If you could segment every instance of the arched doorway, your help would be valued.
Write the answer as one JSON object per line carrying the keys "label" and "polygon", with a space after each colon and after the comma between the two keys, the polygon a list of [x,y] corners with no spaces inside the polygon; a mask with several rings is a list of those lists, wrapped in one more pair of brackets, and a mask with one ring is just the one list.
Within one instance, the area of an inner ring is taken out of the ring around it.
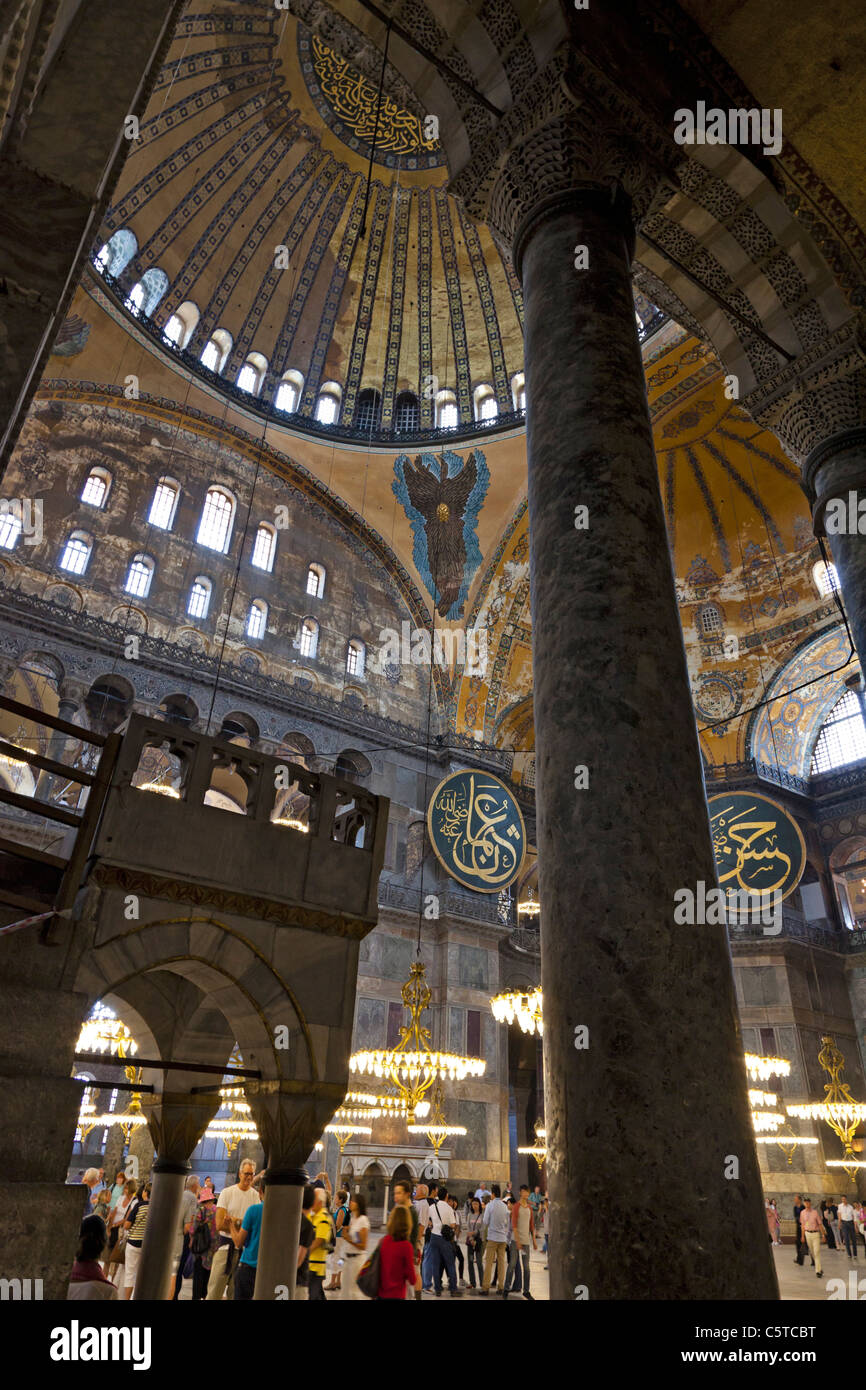
{"label": "arched doorway", "polygon": [[414,1176],[407,1164],[401,1162],[395,1168],[391,1176],[389,1187],[389,1192],[388,1211],[395,1205],[394,1188],[396,1183],[402,1181],[408,1182],[410,1185],[414,1185]]}
{"label": "arched doorway", "polygon": [[372,1228],[382,1224],[385,1209],[386,1177],[384,1170],[378,1162],[372,1162],[360,1177],[360,1193],[366,1199],[367,1212]]}

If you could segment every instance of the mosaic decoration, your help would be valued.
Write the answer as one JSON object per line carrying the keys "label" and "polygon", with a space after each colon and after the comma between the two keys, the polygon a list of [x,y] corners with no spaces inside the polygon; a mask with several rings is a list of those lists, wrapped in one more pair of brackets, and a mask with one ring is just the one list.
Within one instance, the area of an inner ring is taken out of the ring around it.
{"label": "mosaic decoration", "polygon": [[845,693],[845,679],[857,665],[856,655],[852,652],[844,627],[837,624],[817,637],[810,638],[795,656],[779,670],[766,691],[770,701],[755,713],[748,750],[756,760],[801,777],[808,777],[813,748],[822,724],[838,699]]}
{"label": "mosaic decoration", "polygon": [[433,373],[432,358],[432,228],[431,190],[421,190],[418,195],[418,263],[417,274],[419,329],[419,381],[421,385],[420,408],[420,423],[422,428],[431,428],[433,423],[433,393],[429,388],[429,381]]}
{"label": "mosaic decoration", "polygon": [[434,600],[438,615],[450,620],[461,618],[472,578],[482,559],[476,532],[478,516],[488,491],[490,476],[483,451],[475,448],[465,460],[453,451],[443,450],[441,454],[423,453],[412,458],[402,454],[395,462],[392,489],[410,521],[414,537],[413,560]]}
{"label": "mosaic decoration", "polygon": [[724,736],[728,731],[728,720],[736,716],[742,705],[746,676],[744,672],[721,673],[713,672],[702,674],[693,693],[695,709],[701,721],[713,727],[706,731],[718,737]]}
{"label": "mosaic decoration", "polygon": [[363,181],[359,177],[355,183],[355,194],[347,221],[345,225],[339,251],[332,267],[310,364],[300,411],[304,414],[312,414],[321,381],[328,349],[333,339],[334,328],[347,276],[358,242],[358,236],[364,209],[365,193]]}
{"label": "mosaic decoration", "polygon": [[472,405],[470,368],[459,270],[448,196],[444,191],[436,189],[434,195],[441,252],[446,280],[454,351],[453,366],[449,365],[449,370],[456,370],[458,407],[461,421],[472,420]]}
{"label": "mosaic decoration", "polygon": [[[363,369],[368,339],[373,318],[380,267],[391,208],[391,189],[374,184],[371,189],[371,204],[369,208],[366,239],[367,249],[348,367],[344,374],[345,384],[342,406],[342,419],[347,422],[352,421]],[[375,188],[375,201],[372,195]]]}
{"label": "mosaic decoration", "polygon": [[518,876],[525,856],[526,832],[520,808],[509,790],[498,778],[478,770],[469,769],[452,773],[437,786],[430,800],[427,819],[430,838],[436,856],[448,874],[466,887],[479,892],[501,892]]}
{"label": "mosaic decoration", "polygon": [[78,315],[71,314],[66,317],[63,323],[51,350],[51,356],[66,356],[71,357],[80,353],[85,346],[90,332],[90,325]]}
{"label": "mosaic decoration", "polygon": [[411,191],[398,186],[396,193],[397,203],[393,232],[390,305],[383,382],[381,416],[382,428],[389,428],[392,424],[398,374],[402,333],[410,216],[412,201]]}
{"label": "mosaic decoration", "polygon": [[478,230],[463,213],[462,207],[458,204],[460,224],[473,272],[484,317],[490,353],[494,387],[499,411],[510,411],[514,408],[510,384],[508,378],[493,291]]}
{"label": "mosaic decoration", "polygon": [[763,795],[746,792],[728,792],[709,798],[710,824],[719,883],[722,889],[758,893],[780,892],[784,899],[797,887],[805,867],[806,851],[802,834],[796,821],[780,804]]}
{"label": "mosaic decoration", "polygon": [[384,92],[380,103],[378,87],[326,44],[319,36],[298,25],[298,49],[300,64],[312,100],[328,128],[353,150],[368,160],[373,149],[374,161],[389,168],[403,167],[415,170],[438,168],[446,162],[444,152],[438,140],[426,140],[420,118],[399,106]]}

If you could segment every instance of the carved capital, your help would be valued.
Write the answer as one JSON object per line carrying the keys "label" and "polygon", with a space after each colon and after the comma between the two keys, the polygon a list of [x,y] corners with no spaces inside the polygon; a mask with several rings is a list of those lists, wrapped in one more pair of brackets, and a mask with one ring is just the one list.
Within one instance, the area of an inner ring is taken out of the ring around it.
{"label": "carved capital", "polygon": [[143,1095],[141,1099],[142,1112],[147,1118],[148,1127],[160,1160],[178,1164],[184,1164],[202,1137],[208,1125],[222,1104],[218,1094],[193,1095],[188,1093],[164,1093],[160,1095]]}
{"label": "carved capital", "polygon": [[345,1085],[310,1082],[305,1094],[297,1094],[296,1083],[282,1083],[275,1081],[247,1081],[245,1091],[267,1159],[269,1169],[278,1170],[299,1169],[304,1163],[345,1094]]}
{"label": "carved capital", "polygon": [[[742,399],[741,404],[759,424],[775,433],[790,457],[804,468],[804,482],[809,490],[823,456],[820,448],[833,438],[866,425],[866,319],[856,316],[801,355]],[[808,470],[805,465],[812,458]]]}
{"label": "carved capital", "polygon": [[536,222],[576,197],[605,194],[627,211],[628,233],[671,195],[677,183],[673,170],[683,157],[668,133],[657,131],[640,111],[565,44],[500,122],[452,182],[449,190],[461,197],[473,218],[486,222],[503,245],[513,252],[518,275],[523,247]]}

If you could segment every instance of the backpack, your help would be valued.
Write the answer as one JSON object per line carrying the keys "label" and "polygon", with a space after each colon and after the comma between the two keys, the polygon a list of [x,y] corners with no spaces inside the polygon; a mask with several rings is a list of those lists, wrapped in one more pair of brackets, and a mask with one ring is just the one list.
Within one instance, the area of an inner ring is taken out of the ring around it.
{"label": "backpack", "polygon": [[208,1220],[204,1220],[196,1225],[190,1240],[189,1251],[195,1256],[202,1256],[209,1251],[211,1243],[211,1235]]}
{"label": "backpack", "polygon": [[366,1297],[373,1299],[378,1297],[380,1278],[380,1263],[381,1241],[376,1247],[369,1259],[365,1262],[357,1279],[357,1286]]}

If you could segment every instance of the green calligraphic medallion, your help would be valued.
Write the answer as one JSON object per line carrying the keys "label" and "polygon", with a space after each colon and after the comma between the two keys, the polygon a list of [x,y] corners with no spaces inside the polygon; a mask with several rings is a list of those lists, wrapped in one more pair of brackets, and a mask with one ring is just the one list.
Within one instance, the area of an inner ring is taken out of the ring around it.
{"label": "green calligraphic medallion", "polygon": [[764,894],[777,891],[785,898],[797,887],[805,867],[806,851],[802,834],[796,822],[783,806],[763,795],[739,791],[709,797],[710,823],[719,884],[722,889]]}
{"label": "green calligraphic medallion", "polygon": [[496,777],[477,770],[462,770],[451,774],[442,781],[432,795],[428,809],[428,831],[437,858],[449,874],[466,887],[481,892],[500,892],[516,878],[522,865],[526,847],[526,832],[520,808],[507,786]]}

